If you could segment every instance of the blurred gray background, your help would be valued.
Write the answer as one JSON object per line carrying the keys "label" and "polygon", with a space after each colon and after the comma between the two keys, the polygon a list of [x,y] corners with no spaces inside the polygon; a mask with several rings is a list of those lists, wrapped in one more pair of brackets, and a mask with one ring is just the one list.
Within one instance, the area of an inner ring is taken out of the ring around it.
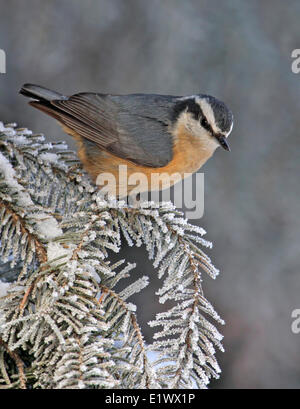
{"label": "blurred gray background", "polygon": [[[226,326],[219,329],[224,333],[225,353],[218,353],[222,371],[221,379],[212,383],[211,388],[300,388],[300,336],[291,332],[291,311],[300,307],[299,247],[300,231],[299,221],[300,131],[300,76],[291,72],[291,51],[300,47],[300,2],[296,0],[227,0],[185,0],[50,0],[0,0],[0,47],[7,52],[7,74],[0,74],[0,121],[16,122],[37,132],[44,132],[50,140],[64,139],[72,143],[53,119],[28,106],[18,91],[23,82],[33,82],[68,94],[81,91],[94,91],[114,93],[162,93],[180,95],[207,93],[224,100],[233,111],[235,118],[234,129],[230,137],[231,154],[219,149],[201,171],[205,171],[205,213],[202,219],[193,221],[208,230],[207,238],[215,243],[209,254],[221,273],[216,282],[204,276],[204,288],[206,295],[226,321]],[[144,262],[145,250],[125,249],[124,253],[130,261],[138,260],[137,274],[149,274],[154,284],[137,297],[139,319],[149,341],[151,336],[146,324],[161,308],[153,292],[158,285],[152,265]]]}

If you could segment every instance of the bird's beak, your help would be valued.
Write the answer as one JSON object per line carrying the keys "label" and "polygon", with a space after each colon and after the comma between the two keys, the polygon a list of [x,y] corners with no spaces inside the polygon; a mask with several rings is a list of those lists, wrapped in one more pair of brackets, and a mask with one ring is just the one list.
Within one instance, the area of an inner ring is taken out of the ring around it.
{"label": "bird's beak", "polygon": [[228,151],[232,151],[231,150],[227,141],[224,135],[220,134],[215,134],[215,137],[219,143],[222,148]]}

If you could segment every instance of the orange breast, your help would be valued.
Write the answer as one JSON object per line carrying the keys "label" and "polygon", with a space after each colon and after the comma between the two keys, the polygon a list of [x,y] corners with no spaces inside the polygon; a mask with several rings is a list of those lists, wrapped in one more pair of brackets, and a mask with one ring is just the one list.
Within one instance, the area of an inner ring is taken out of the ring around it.
{"label": "orange breast", "polygon": [[[133,190],[137,185],[140,192],[151,190],[158,190],[166,188],[198,170],[213,153],[205,148],[199,139],[188,133],[182,125],[177,131],[176,137],[174,137],[173,158],[166,166],[157,168],[141,166],[107,152],[99,149],[99,156],[97,153],[97,160],[95,160],[95,155],[92,157],[86,155],[85,147],[80,137],[64,127],[64,130],[71,134],[78,141],[78,155],[85,169],[96,183],[101,186],[105,185],[104,179],[112,179],[107,175],[112,175],[116,182],[117,196],[124,197]],[[109,192],[113,195],[115,193]]]}

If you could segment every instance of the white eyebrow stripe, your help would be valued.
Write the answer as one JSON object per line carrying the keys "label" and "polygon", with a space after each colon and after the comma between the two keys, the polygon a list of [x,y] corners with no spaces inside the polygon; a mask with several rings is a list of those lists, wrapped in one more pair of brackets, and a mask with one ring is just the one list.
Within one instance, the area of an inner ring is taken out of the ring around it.
{"label": "white eyebrow stripe", "polygon": [[227,138],[229,136],[233,128],[234,121],[232,120],[231,126],[229,131],[226,136]]}
{"label": "white eyebrow stripe", "polygon": [[199,96],[195,95],[191,95],[189,96],[185,96],[177,98],[178,101],[182,101],[194,98],[196,101],[196,98]]}
{"label": "white eyebrow stripe", "polygon": [[210,105],[205,99],[200,99],[199,97],[195,97],[195,102],[197,102],[206,118],[215,133],[222,133],[221,129],[218,127],[215,121],[215,118],[213,110]]}

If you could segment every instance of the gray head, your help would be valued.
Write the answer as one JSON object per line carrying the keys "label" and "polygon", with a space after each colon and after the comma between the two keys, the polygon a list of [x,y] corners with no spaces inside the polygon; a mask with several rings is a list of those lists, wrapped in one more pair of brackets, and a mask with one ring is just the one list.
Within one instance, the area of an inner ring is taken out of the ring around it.
{"label": "gray head", "polygon": [[180,122],[183,123],[188,130],[193,134],[203,140],[204,145],[213,150],[220,145],[226,150],[230,150],[229,146],[226,140],[232,129],[233,125],[233,114],[222,101],[208,95],[199,94],[186,97],[178,98],[173,110],[173,114],[172,123]]}

